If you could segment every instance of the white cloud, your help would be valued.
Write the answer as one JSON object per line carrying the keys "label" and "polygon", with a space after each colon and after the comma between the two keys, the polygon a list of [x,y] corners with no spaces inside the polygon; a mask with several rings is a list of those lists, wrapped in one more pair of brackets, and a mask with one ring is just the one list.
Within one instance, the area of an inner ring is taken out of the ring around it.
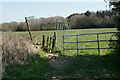
{"label": "white cloud", "polygon": [[104,2],[104,0],[2,0],[2,2]]}

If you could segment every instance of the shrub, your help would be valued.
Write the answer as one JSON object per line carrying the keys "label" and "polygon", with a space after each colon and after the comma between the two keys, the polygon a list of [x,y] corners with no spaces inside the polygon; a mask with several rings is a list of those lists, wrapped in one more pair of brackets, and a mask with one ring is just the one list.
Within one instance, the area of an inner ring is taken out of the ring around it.
{"label": "shrub", "polygon": [[2,57],[2,69],[4,73],[5,71],[6,66],[10,65],[11,64],[24,64],[30,62],[34,59],[34,56],[33,56],[39,49],[39,48],[35,46],[37,45],[34,45],[32,41],[26,36],[22,36],[15,34],[14,35],[12,34],[13,35],[4,34],[2,38],[2,52],[3,50]]}

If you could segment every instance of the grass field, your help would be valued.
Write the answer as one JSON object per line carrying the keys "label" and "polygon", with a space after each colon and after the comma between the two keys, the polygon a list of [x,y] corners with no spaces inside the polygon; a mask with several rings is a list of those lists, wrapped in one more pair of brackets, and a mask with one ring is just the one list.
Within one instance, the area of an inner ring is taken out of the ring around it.
{"label": "grass field", "polygon": [[[118,61],[118,57],[110,53],[113,53],[109,50],[101,50],[101,55],[109,54],[106,56],[98,56],[97,54],[97,50],[91,51],[93,50],[87,50],[89,51],[84,50],[86,51],[80,51],[80,55],[75,55],[76,53],[76,51],[65,51],[64,55],[59,55],[59,56],[54,58],[54,57],[50,59],[44,56],[46,54],[44,51],[40,51],[37,53],[41,56],[38,58],[33,62],[29,64],[23,65],[18,65],[18,67],[10,66],[14,68],[13,69],[7,72],[4,76],[4,78],[34,78],[32,79],[41,78],[45,79],[56,78],[120,78],[120,75]],[[75,34],[92,33],[111,32],[115,32],[117,31],[116,28],[103,28],[99,29],[83,29],[71,30],[69,34]],[[33,36],[37,36],[37,38],[41,43],[42,39],[42,36],[43,34],[47,36],[53,36],[53,32],[55,31],[32,31]],[[97,47],[96,43],[88,43],[86,44],[79,44],[79,47]],[[84,36],[83,38],[79,37],[79,40],[94,40],[97,38],[94,36]],[[109,39],[111,35],[103,35],[99,37],[101,38],[99,39]],[[72,48],[76,47],[76,44],[69,44],[65,46],[68,47]],[[28,32],[17,32],[17,34],[24,35],[28,35]],[[77,39],[73,37],[72,38],[68,38],[67,41],[74,41]],[[99,46],[104,47],[108,47],[107,44],[108,43],[103,43]],[[86,54],[88,55],[85,55]]]}
{"label": "grass field", "polygon": [[[117,32],[116,28],[101,28],[99,29],[78,29],[70,30],[70,33],[68,30],[67,35],[83,34],[90,33],[95,33],[110,32]],[[51,36],[51,37],[53,36],[53,32],[55,32],[54,30],[52,31],[32,31],[32,35],[37,37],[37,38],[40,42],[41,44],[42,42],[42,35],[45,35],[47,38],[47,36]],[[79,41],[88,41],[97,40],[97,36],[95,35],[83,35],[85,36],[81,36],[77,37],[79,38]],[[94,43],[79,43],[79,48],[96,48],[98,47],[97,42],[92,42]],[[79,53],[82,54],[97,55],[98,55],[98,51],[96,50],[80,50]],[[99,37],[100,40],[109,40],[112,34],[101,34]],[[75,43],[68,43],[70,44],[65,44],[65,48],[76,48],[77,50],[77,44]],[[76,36],[72,36],[68,37],[65,37],[65,40],[63,41],[76,41]],[[100,48],[107,48],[109,47],[108,43],[110,42],[100,42]],[[75,50],[71,51],[65,51],[65,54],[72,55],[76,54],[78,52]],[[109,50],[100,50],[102,56],[103,55],[107,54],[111,51]],[[29,37],[28,32],[16,32],[19,34],[28,35]],[[61,48],[63,47],[59,44],[62,44],[62,38],[60,42],[58,39],[59,46],[56,47]]]}

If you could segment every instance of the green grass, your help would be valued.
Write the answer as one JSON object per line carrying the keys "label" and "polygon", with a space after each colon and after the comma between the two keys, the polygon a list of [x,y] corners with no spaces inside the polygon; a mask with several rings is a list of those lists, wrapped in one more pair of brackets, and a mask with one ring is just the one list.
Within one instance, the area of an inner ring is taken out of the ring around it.
{"label": "green grass", "polygon": [[[4,78],[51,78],[55,77],[62,78],[119,78],[120,76],[118,61],[119,59],[116,55],[110,54],[111,52],[111,50],[101,50],[101,55],[107,55],[105,56],[98,56],[97,50],[83,50],[78,52],[81,54],[77,55],[76,54],[76,50],[72,50],[74,51],[65,51],[64,55],[61,56],[60,54],[58,57],[58,59],[52,59],[56,61],[60,58],[62,57],[65,58],[59,61],[62,62],[68,66],[65,66],[62,70],[60,69],[56,69],[55,66],[51,66],[50,60],[44,56],[45,54],[45,52],[43,51],[39,51],[38,53],[40,56],[40,58],[35,60],[33,63],[22,65],[17,65],[20,67],[15,67],[11,70],[8,71],[4,76]],[[116,28],[104,28],[99,29],[83,29],[71,30],[69,34],[78,34],[91,33],[108,32],[115,32],[117,31]],[[41,43],[42,39],[42,35],[51,36],[53,36],[53,32],[55,31],[32,31],[32,34],[35,36],[37,36],[37,38]],[[80,46],[78,47],[82,48],[97,47],[97,43],[83,43],[78,45]],[[92,40],[96,40],[96,36],[82,36],[84,37],[79,37],[79,41],[87,40],[86,41]],[[101,34],[100,39],[109,39],[111,35],[102,35]],[[65,46],[67,47],[65,48],[76,48],[76,44],[69,44]],[[100,47],[108,47],[108,42],[106,42],[100,44]],[[28,35],[28,32],[16,32],[17,34],[24,35]],[[74,37],[70,38],[66,41],[76,41],[76,38]],[[58,52],[57,54],[59,54]]]}
{"label": "green grass", "polygon": [[[73,34],[80,34],[91,33],[95,33],[108,32],[117,32],[117,29],[115,28],[101,28],[97,29],[74,29],[70,30],[70,33],[69,30],[67,34],[70,34],[68,35]],[[56,30],[52,30],[48,31],[32,31],[32,35],[35,36],[37,36],[37,39],[40,41],[42,41],[42,35],[51,36],[53,36],[53,32],[56,32]],[[29,31],[24,31],[26,32],[15,32],[22,35],[28,35],[29,37],[28,32]],[[88,38],[90,38],[89,36]],[[109,36],[108,35],[108,37],[109,37]],[[72,39],[73,39],[73,38],[72,37]],[[71,39],[70,38],[70,40],[71,40]]]}
{"label": "green grass", "polygon": [[[67,31],[67,35],[76,34],[82,34],[91,33],[95,33],[110,32],[117,32],[116,28],[101,28],[97,29],[74,29],[69,31],[71,32]],[[42,42],[42,35],[45,35],[47,38],[47,36],[51,36],[51,37],[53,36],[53,32],[55,32],[55,30],[50,30],[52,31],[32,31],[32,35],[37,37],[37,38],[40,42],[41,44]],[[84,36],[79,36],[78,39],[78,41],[88,41],[97,40],[97,36],[95,35],[82,35]],[[98,48],[98,46],[97,42],[92,42],[88,43],[79,43],[79,48]],[[78,52],[82,55],[85,54],[94,55],[98,55],[98,54],[97,50],[81,50]],[[99,39],[102,40],[109,40],[112,34],[101,34],[100,36],[99,34]],[[77,44],[75,43],[71,43],[67,44],[63,44],[65,45],[65,48],[75,48],[77,49]],[[76,36],[68,36],[70,37],[65,37],[65,40],[63,41],[76,41]],[[109,48],[109,47],[108,43],[110,42],[100,42],[100,48]],[[65,51],[65,54],[68,55],[73,55],[77,53],[77,50],[72,51],[67,51],[69,50]],[[101,49],[100,51],[101,55],[105,55],[109,53],[111,50],[105,50]],[[57,46],[61,51],[62,45],[62,39],[58,40],[57,38],[57,42],[59,46]],[[24,35],[28,35],[29,37],[28,32],[16,32],[19,34]]]}
{"label": "green grass", "polygon": [[48,59],[44,56],[45,53],[41,51],[40,50],[38,54],[41,56],[38,58],[36,58],[36,60],[30,63],[26,64],[21,64],[23,65],[17,64],[11,65],[7,67],[7,69],[11,68],[11,70],[7,71],[5,75],[4,74],[4,78],[47,78],[48,77],[47,74],[49,70],[51,73],[52,69],[52,68],[50,64]]}
{"label": "green grass", "polygon": [[[32,63],[24,65],[17,65],[15,68],[13,65],[13,69],[8,71],[7,74],[4,75],[4,78],[13,78],[17,79],[22,78],[36,78],[34,79],[38,78],[47,79],[55,77],[58,78],[120,78],[119,66],[118,62],[120,60],[116,57],[118,56],[113,55],[103,56],[87,55],[78,55],[80,56],[75,55],[70,57],[71,56],[62,55],[64,56],[60,56],[57,58],[63,57],[64,59],[65,60],[60,60],[60,62],[62,62],[68,65],[64,67],[66,68],[61,69],[55,68],[56,66],[53,67],[49,61],[50,60],[44,57],[42,59],[42,57],[38,59]],[[57,61],[57,59],[52,59],[55,60]],[[39,55],[41,53],[40,51]],[[42,56],[44,53],[41,55]]]}
{"label": "green grass", "polygon": [[[119,70],[119,67],[117,66],[120,66],[115,63],[118,61],[114,61],[117,60],[119,60],[114,57],[111,58],[110,56],[108,57],[103,57],[91,55],[92,56],[88,55],[85,55],[87,56],[76,56],[72,59],[74,60],[71,60],[71,64],[67,67],[69,68],[66,68],[63,74],[64,76],[79,77],[86,78],[84,77],[93,78],[106,78],[117,77],[119,76],[119,72],[116,70]],[[79,74],[82,76],[77,76],[77,74]],[[110,76],[105,76],[108,74]],[[112,60],[113,58],[114,60]]]}

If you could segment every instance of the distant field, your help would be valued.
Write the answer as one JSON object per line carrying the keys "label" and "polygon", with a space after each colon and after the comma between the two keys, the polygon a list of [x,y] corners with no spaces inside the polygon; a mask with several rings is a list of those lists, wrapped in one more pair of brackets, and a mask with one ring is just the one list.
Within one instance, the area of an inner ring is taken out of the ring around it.
{"label": "distant field", "polygon": [[[74,29],[70,30],[69,34],[80,34],[91,33],[95,33],[108,32],[117,32],[117,29],[115,28],[100,28],[98,29]],[[42,41],[42,35],[51,36],[53,36],[53,32],[56,32],[56,30],[51,30],[47,31],[32,31],[32,35],[35,36],[37,36],[38,40],[41,41]],[[26,35],[28,35],[28,32],[26,31],[22,32],[17,32],[15,33]]]}
{"label": "distant field", "polygon": [[[97,29],[73,29],[69,31],[68,31],[67,35],[74,34],[80,34],[91,33],[95,33],[110,32],[117,32],[116,28],[101,28]],[[41,44],[42,40],[42,35],[49,36],[53,36],[53,32],[56,32],[56,30],[53,30],[49,31],[32,31],[33,38],[35,35],[40,42]],[[97,42],[93,42],[95,43],[79,43],[79,48],[97,48]],[[79,36],[79,41],[85,41],[96,40],[97,38],[97,36],[95,35],[88,35],[84,36]],[[91,54],[96,54],[98,53],[97,50],[80,50],[79,53],[82,54],[88,54],[93,55]],[[100,40],[109,40],[112,34],[106,34],[104,35],[100,35]],[[65,48],[76,48],[77,44],[75,43],[68,43],[70,44],[65,44]],[[100,42],[100,46],[101,48],[105,48],[109,47],[108,44],[110,42]],[[65,41],[76,41],[76,37],[74,35],[73,37],[69,36],[71,37],[67,37],[66,36]],[[72,51],[65,51],[65,54],[72,55],[76,53],[76,50]],[[104,55],[110,52],[110,50],[99,50],[101,51],[101,55]],[[28,35],[29,37],[28,32],[15,32],[18,34],[24,35]]]}

